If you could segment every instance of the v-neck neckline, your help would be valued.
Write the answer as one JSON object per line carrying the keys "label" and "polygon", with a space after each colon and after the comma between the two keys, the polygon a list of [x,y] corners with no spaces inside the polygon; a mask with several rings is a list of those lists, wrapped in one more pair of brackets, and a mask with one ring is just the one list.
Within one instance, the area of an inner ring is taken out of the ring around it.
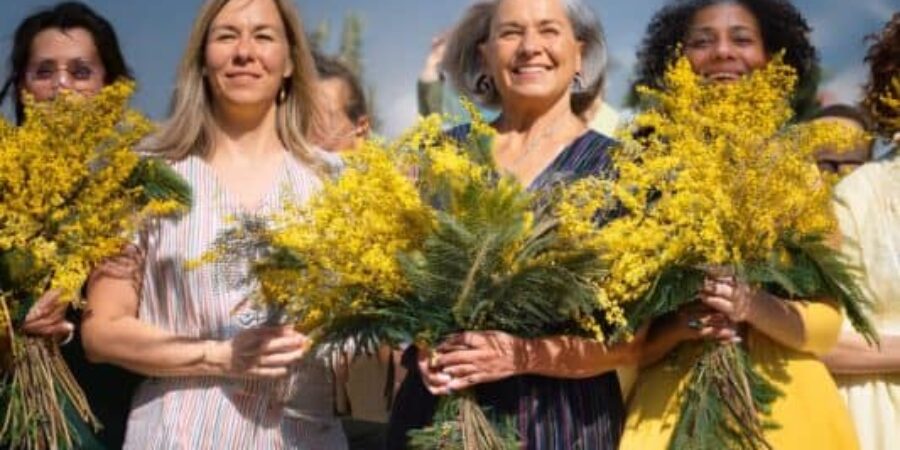
{"label": "v-neck neckline", "polygon": [[218,172],[212,164],[201,157],[197,157],[199,163],[203,169],[208,172],[210,181],[215,193],[223,199],[227,209],[236,211],[241,214],[245,214],[254,215],[262,213],[266,206],[270,203],[271,199],[279,193],[289,171],[288,166],[290,155],[285,151],[281,160],[275,172],[274,181],[267,187],[262,195],[251,205],[244,204],[238,195],[232,191],[220,176]]}
{"label": "v-neck neckline", "polygon": [[543,168],[527,185],[527,190],[534,190],[540,188],[539,182],[542,182],[544,178],[558,167],[567,155],[569,153],[574,149],[581,140],[586,138],[591,135],[591,130],[586,130],[563,147],[551,161],[548,165]]}

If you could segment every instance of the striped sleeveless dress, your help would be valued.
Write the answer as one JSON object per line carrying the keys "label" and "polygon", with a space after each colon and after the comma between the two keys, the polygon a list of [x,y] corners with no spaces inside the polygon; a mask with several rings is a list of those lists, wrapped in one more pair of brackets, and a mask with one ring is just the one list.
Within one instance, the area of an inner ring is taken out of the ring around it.
{"label": "striped sleeveless dress", "polygon": [[[138,387],[132,403],[124,449],[345,449],[346,443],[340,423],[333,415],[332,381],[323,361],[307,356],[285,380],[228,379],[217,377],[183,377],[149,378]],[[232,218],[243,212],[237,201],[218,180],[212,168],[196,155],[172,164],[175,169],[193,188],[194,205],[190,213],[178,219],[159,220],[142,232],[140,242],[147,256],[138,316],[143,321],[180,337],[225,340],[245,329],[271,323],[273,318],[251,305],[242,306],[252,287],[236,282],[247,274],[247,262],[218,262],[187,270],[184,263],[197,259],[208,250],[221,232],[233,226]],[[322,185],[313,172],[287,154],[283,167],[255,214],[267,215],[279,211],[286,202],[303,202]]]}
{"label": "striped sleeveless dress", "polygon": [[[498,414],[514,417],[522,450],[613,450],[617,448],[622,433],[624,418],[624,407],[618,376],[614,370],[597,376],[581,379],[567,379],[530,375],[518,376],[476,386],[475,391],[481,405]],[[434,413],[437,400],[426,388],[418,370],[415,346],[410,346],[403,356],[403,362],[408,372],[394,402],[390,420],[388,449],[406,448],[407,434],[410,430],[427,426]],[[586,176],[599,174],[612,168],[608,151],[615,141],[594,131],[587,131],[572,142],[529,186],[529,190],[538,190],[559,182],[570,182]],[[449,135],[459,140],[469,132],[468,124],[449,130]]]}

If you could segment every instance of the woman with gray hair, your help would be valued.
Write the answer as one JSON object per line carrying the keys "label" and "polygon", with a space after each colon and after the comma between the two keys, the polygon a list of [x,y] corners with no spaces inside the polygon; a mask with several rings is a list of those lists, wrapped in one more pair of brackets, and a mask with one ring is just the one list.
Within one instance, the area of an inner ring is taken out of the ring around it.
{"label": "woman with gray hair", "polygon": [[[500,109],[500,115],[491,125],[497,130],[493,152],[499,167],[535,191],[555,183],[608,172],[610,166],[608,150],[614,141],[587,128],[580,114],[588,109],[603,88],[607,53],[602,29],[594,13],[579,0],[491,0],[472,5],[450,37],[443,66],[459,90],[484,106]],[[426,426],[433,414],[437,396],[473,387],[481,404],[487,406],[493,417],[514,417],[523,449],[616,449],[622,428],[623,406],[616,368],[634,361],[636,343],[612,346],[568,335],[527,340],[496,331],[463,333],[452,337],[433,350],[411,348],[403,358],[409,372],[394,404],[388,448],[404,448],[408,430]],[[471,127],[464,125],[449,132],[455,137],[464,137]]]}

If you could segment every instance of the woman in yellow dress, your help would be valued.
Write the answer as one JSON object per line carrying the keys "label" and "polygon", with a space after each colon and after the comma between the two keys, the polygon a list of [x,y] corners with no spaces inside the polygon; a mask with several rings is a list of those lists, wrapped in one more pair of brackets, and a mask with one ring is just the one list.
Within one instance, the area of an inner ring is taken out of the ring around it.
{"label": "woman in yellow dress", "polygon": [[893,147],[893,152],[887,158],[865,165],[844,179],[837,187],[837,214],[843,236],[843,251],[853,264],[862,269],[861,287],[874,305],[872,314],[880,339],[880,348],[868,347],[862,338],[850,330],[843,331],[835,348],[823,359],[833,374],[852,414],[863,450],[888,450],[900,447],[900,158],[896,153],[900,135],[897,124],[890,125],[886,119],[892,117],[897,120],[898,113],[883,106],[878,98],[889,88],[892,79],[900,75],[900,14],[896,12],[868,52],[866,59],[871,69],[870,80],[866,88],[866,107],[883,120],[877,120],[878,146]]}
{"label": "woman in yellow dress", "polygon": [[[651,450],[668,448],[681,408],[682,392],[701,348],[691,342],[706,339],[744,342],[755,370],[781,391],[765,419],[774,421],[779,427],[764,430],[764,437],[773,449],[853,450],[857,448],[857,437],[848,412],[827,370],[818,358],[833,346],[840,332],[843,316],[837,305],[824,302],[788,302],[728,277],[706,279],[697,305],[655,322],[645,343],[641,359],[642,369],[627,407],[626,424],[620,450]],[[639,54],[639,83],[659,87],[663,73],[680,47],[696,72],[715,83],[735,80],[765,65],[771,55],[784,50],[784,61],[796,69],[800,81],[792,103],[796,111],[803,111],[811,98],[802,94],[815,91],[816,54],[808,39],[809,27],[796,9],[785,0],[687,0],[670,3],[657,13],[651,23]]]}

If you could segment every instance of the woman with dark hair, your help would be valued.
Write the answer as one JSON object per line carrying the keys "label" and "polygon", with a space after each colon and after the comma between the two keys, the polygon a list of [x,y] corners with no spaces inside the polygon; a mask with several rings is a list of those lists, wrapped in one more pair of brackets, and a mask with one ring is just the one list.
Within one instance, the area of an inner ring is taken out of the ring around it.
{"label": "woman with dark hair", "polygon": [[[784,51],[784,61],[797,71],[798,83],[791,104],[798,115],[804,117],[814,113],[817,105],[815,97],[820,75],[817,52],[809,39],[811,28],[800,12],[788,0],[680,0],[669,2],[655,14],[647,28],[644,38],[637,52],[636,78],[632,87],[642,85],[661,89],[664,73],[680,50],[686,53],[696,48],[707,46],[708,39],[700,35],[689,33],[692,19],[698,11],[710,6],[725,3],[739,4],[755,18],[760,33],[762,48],[768,56]],[[746,44],[740,36],[735,36],[737,45]]]}
{"label": "woman with dark hair", "polygon": [[[789,301],[731,277],[710,277],[705,282],[697,303],[655,321],[647,336],[640,359],[641,371],[627,408],[628,412],[621,448],[650,450],[670,448],[671,435],[679,422],[685,384],[697,362],[696,344],[715,338],[702,329],[733,330],[738,336],[731,345],[744,345],[753,368],[779,392],[767,411],[758,412],[763,423],[770,420],[779,426],[763,428],[763,438],[775,449],[827,449],[842,450],[858,448],[856,434],[848,412],[827,370],[818,358],[835,344],[843,319],[840,309],[834,303]],[[652,20],[639,53],[639,81],[660,89],[662,77],[671,61],[683,54],[690,63],[694,72],[714,83],[735,81],[766,65],[779,52],[785,52],[785,62],[797,70],[801,85],[814,85],[816,69],[815,51],[808,40],[809,28],[800,13],[786,0],[676,0],[661,9]],[[795,93],[794,106],[805,102]]]}
{"label": "woman with dark hair", "polygon": [[363,88],[358,76],[346,65],[337,59],[314,51],[313,56],[319,80],[318,88],[322,97],[322,108],[327,124],[322,128],[328,131],[317,138],[317,144],[328,151],[340,151],[351,150],[357,146],[368,136],[370,129],[370,114]]}
{"label": "woman with dark hair", "polygon": [[896,152],[900,136],[897,124],[900,117],[900,110],[888,108],[879,98],[891,91],[891,82],[900,78],[900,13],[896,13],[880,33],[875,36],[865,59],[869,63],[870,73],[863,104],[873,117],[879,145],[893,148],[888,157],[865,165],[845,178],[837,187],[835,206],[842,233],[842,250],[852,264],[861,269],[859,282],[873,306],[872,314],[880,337],[880,347],[870,347],[852,330],[844,330],[834,349],[823,358],[834,376],[854,418],[863,450],[885,450],[897,447],[897,434],[900,429],[900,276],[900,212],[896,207],[900,201],[900,159]]}
{"label": "woman with dark hair", "polygon": [[[38,101],[51,100],[62,88],[87,96],[94,95],[103,87],[117,80],[132,78],[122,55],[115,31],[109,22],[86,5],[78,2],[65,2],[39,11],[24,19],[15,31],[9,62],[10,71],[0,91],[0,103],[9,95],[13,101],[17,124],[21,124],[26,120],[22,98],[26,93]],[[119,448],[122,444],[131,394],[138,380],[135,375],[112,366],[87,363],[80,341],[80,312],[67,311],[67,305],[58,303],[58,292],[50,291],[41,297],[30,310],[21,326],[22,332],[63,342],[61,350],[73,374],[83,389],[93,411],[104,427],[95,434],[71,411],[66,411],[76,425],[81,448]]]}
{"label": "woman with dark hair", "polygon": [[16,29],[9,61],[10,70],[0,92],[0,103],[9,95],[14,103],[17,123],[21,123],[25,120],[22,99],[23,91],[32,95],[39,101],[50,98],[62,87],[89,95],[121,78],[132,79],[132,75],[126,65],[113,27],[107,20],[81,2],[62,2],[51,8],[42,10],[24,19]]}

